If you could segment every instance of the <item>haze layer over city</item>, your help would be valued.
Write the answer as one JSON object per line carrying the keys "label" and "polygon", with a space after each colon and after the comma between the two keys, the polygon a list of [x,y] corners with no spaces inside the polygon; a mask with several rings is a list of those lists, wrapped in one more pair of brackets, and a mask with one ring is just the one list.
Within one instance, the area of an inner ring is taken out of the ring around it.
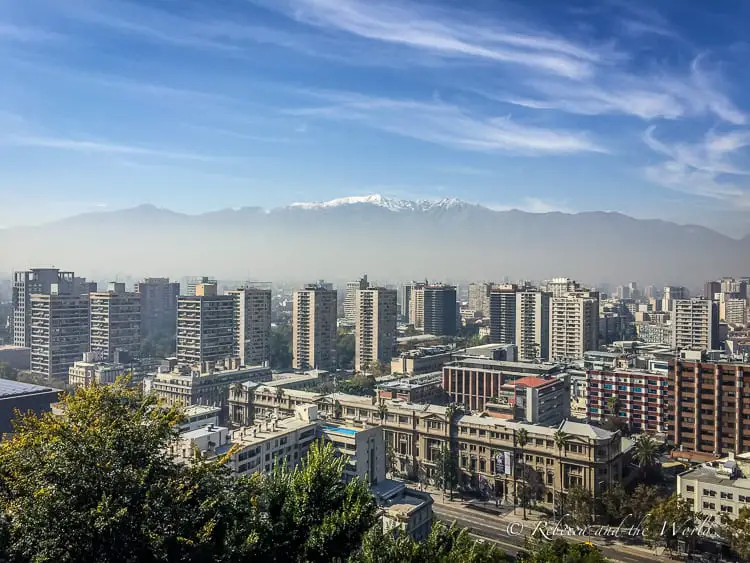
{"label": "haze layer over city", "polygon": [[252,562],[341,563],[641,563],[677,558],[687,562],[750,562],[750,2],[662,0],[0,0],[0,560],[12,563]]}

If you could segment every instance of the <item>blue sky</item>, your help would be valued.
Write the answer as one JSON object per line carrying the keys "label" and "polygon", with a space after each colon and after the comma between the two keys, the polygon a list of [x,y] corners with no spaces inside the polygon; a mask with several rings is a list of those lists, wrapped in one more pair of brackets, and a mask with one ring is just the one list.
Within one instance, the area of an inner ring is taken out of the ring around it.
{"label": "blue sky", "polygon": [[265,207],[375,193],[406,199],[454,197],[500,209],[519,208],[531,211],[617,210],[636,216],[705,224],[733,234],[750,234],[750,35],[750,4],[741,0],[649,2],[610,0],[585,2],[478,0],[455,1],[253,0],[0,0],[0,225],[27,224],[98,209],[114,209],[148,203],[190,213],[222,208],[258,205]]}

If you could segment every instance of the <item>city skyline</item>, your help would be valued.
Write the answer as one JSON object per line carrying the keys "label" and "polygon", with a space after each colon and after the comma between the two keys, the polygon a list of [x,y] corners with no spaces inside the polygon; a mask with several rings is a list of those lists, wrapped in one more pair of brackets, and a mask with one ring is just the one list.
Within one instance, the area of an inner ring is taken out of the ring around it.
{"label": "city skyline", "polygon": [[199,2],[155,5],[151,2],[32,1],[0,4],[0,43],[6,79],[0,89],[1,226],[39,223],[98,209],[122,209],[146,203],[187,213],[256,205],[269,209],[300,201],[318,201],[374,193],[402,199],[456,198],[496,209],[518,208],[532,212],[614,210],[636,217],[658,217],[747,235],[748,72],[741,23],[748,19],[747,6],[724,6],[721,15],[705,4],[683,2],[578,4],[546,2],[531,9],[519,2],[469,2],[461,9],[447,2],[227,1],[219,7]]}

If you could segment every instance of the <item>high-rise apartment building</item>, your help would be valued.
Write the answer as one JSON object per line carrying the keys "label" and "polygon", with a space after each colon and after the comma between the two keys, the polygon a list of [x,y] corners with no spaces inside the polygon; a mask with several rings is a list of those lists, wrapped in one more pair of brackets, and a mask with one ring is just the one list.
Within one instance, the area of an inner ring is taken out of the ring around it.
{"label": "high-rise apartment building", "polygon": [[544,283],[542,289],[551,294],[552,297],[563,297],[569,293],[577,291],[581,289],[580,284],[574,280],[564,277],[557,277]]}
{"label": "high-rise apartment building", "polygon": [[218,281],[207,276],[202,276],[188,279],[187,281],[185,295],[188,296],[196,296],[197,287],[200,285],[218,285]]}
{"label": "high-rise apartment building", "polygon": [[721,293],[728,294],[735,294],[739,299],[747,299],[747,279],[723,278],[720,282]]}
{"label": "high-rise apartment building", "polygon": [[233,357],[234,351],[234,322],[235,300],[232,295],[217,295],[216,284],[198,284],[195,289],[196,296],[179,296],[177,307],[177,358],[179,363],[193,365],[222,360]]}
{"label": "high-rise apartment building", "polygon": [[347,322],[353,324],[356,322],[358,314],[356,300],[358,291],[366,289],[369,287],[369,283],[367,279],[367,275],[365,275],[357,281],[350,281],[346,283],[346,291],[344,301],[344,317]]}
{"label": "high-rise apartment building", "polygon": [[516,343],[516,295],[518,291],[517,285],[513,284],[507,284],[492,287],[489,298],[490,304],[490,343],[496,343],[512,344]]}
{"label": "high-rise apartment building", "polygon": [[57,379],[67,381],[69,368],[89,350],[89,295],[51,294],[35,294],[30,296],[31,348],[31,371],[41,375],[48,379]]}
{"label": "high-rise apartment building", "polygon": [[705,299],[694,298],[673,300],[673,347],[677,349],[701,350],[718,349],[719,343],[718,322],[719,324],[718,304]]}
{"label": "high-rise apartment building", "polygon": [[491,283],[481,282],[477,282],[469,284],[468,295],[468,306],[470,310],[482,313],[483,317],[489,318],[490,314],[490,293],[493,286]]}
{"label": "high-rise apartment building", "polygon": [[684,286],[665,286],[662,299],[662,311],[672,311],[673,309],[674,301],[679,300],[684,300],[689,298],[689,292]]}
{"label": "high-rise apartment building", "polygon": [[374,362],[378,362],[389,367],[395,350],[396,334],[397,295],[395,290],[380,287],[357,290],[355,302],[356,308],[355,351],[355,369],[360,372]]}
{"label": "high-rise apartment building", "polygon": [[578,291],[559,297],[551,297],[550,302],[550,333],[549,348],[550,360],[566,360],[583,358],[584,352],[598,349],[599,311],[599,301],[597,292],[583,291]]}
{"label": "high-rise apartment building", "polygon": [[31,318],[30,314],[31,302],[31,296],[35,294],[73,294],[73,286],[75,277],[73,272],[65,272],[55,268],[38,268],[27,271],[14,272],[12,295],[13,314],[12,327],[13,344],[17,346],[30,347],[31,343]]}
{"label": "high-rise apartment building", "polygon": [[233,356],[240,359],[244,366],[268,365],[270,361],[271,302],[272,298],[271,289],[256,287],[246,287],[225,292],[234,298],[234,351]]}
{"label": "high-rise apartment building", "polygon": [[335,290],[327,288],[320,284],[309,284],[302,289],[294,292],[293,301],[293,340],[292,345],[293,365],[294,369],[332,369],[335,365],[335,349],[337,328],[336,324],[337,294]]}
{"label": "high-rise apartment building", "polygon": [[148,278],[135,284],[135,292],[141,296],[141,313],[142,331],[144,335],[148,335],[160,332],[174,333],[177,313],[177,301],[180,294],[180,284],[176,282],[170,282],[169,278]]}
{"label": "high-rise apartment building", "polygon": [[424,302],[424,333],[440,336],[452,336],[457,333],[458,311],[456,295],[456,287],[442,284],[426,285],[424,289],[416,291],[415,293],[423,292]]}
{"label": "high-rise apartment building", "polygon": [[[414,305],[414,291],[423,289],[427,282],[421,282],[413,281],[404,284],[401,288],[401,301],[400,305],[402,318],[409,324],[413,325],[417,328],[422,328],[423,324],[423,298],[423,294],[420,295],[420,300],[418,304]],[[420,316],[420,324],[418,327],[414,318],[419,314]]]}
{"label": "high-rise apartment building", "polygon": [[518,348],[518,360],[534,360],[538,358],[549,359],[550,327],[550,294],[534,289],[526,289],[515,293],[515,311],[516,321],[514,342]]}
{"label": "high-rise apartment building", "polygon": [[[721,300],[719,304],[720,320],[732,326],[745,326],[747,323],[747,302],[745,299],[735,298],[726,298]],[[720,294],[723,296],[733,294]]]}
{"label": "high-rise apartment building", "polygon": [[413,325],[415,329],[419,329],[424,330],[424,286],[420,287],[414,287],[411,293],[409,320],[409,324]]}
{"label": "high-rise apartment building", "polygon": [[669,384],[669,412],[672,419],[668,431],[669,441],[679,450],[698,452],[715,456],[732,453],[738,454],[750,451],[750,365],[738,363],[719,363],[678,360],[670,361],[668,370]]}
{"label": "high-rise apartment building", "polygon": [[108,291],[89,294],[90,314],[90,350],[99,354],[103,362],[114,362],[115,350],[124,350],[134,355],[138,355],[140,349],[141,335],[141,299],[138,293],[125,292],[125,283],[109,283]]}

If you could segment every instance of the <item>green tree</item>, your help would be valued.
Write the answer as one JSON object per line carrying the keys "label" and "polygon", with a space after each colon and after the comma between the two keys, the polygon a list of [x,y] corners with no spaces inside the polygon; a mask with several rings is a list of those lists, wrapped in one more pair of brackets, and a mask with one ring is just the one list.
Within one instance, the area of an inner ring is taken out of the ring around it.
{"label": "green tree", "polygon": [[700,513],[694,513],[690,502],[673,495],[668,498],[657,503],[651,510],[644,521],[643,527],[646,540],[653,545],[662,545],[672,553],[676,550],[681,539],[690,543],[695,536],[690,531],[694,528],[704,519]]}
{"label": "green tree", "polygon": [[[563,464],[563,451],[567,452],[567,448],[571,440],[571,436],[559,428],[553,436],[553,440],[558,452],[558,467],[560,467],[560,477],[558,485],[559,489],[560,508],[561,514],[564,514],[563,481],[564,477]],[[552,506],[556,506],[554,502]]]}
{"label": "green tree", "polygon": [[750,561],[750,508],[746,507],[741,507],[736,518],[732,519],[725,515],[718,531],[720,536],[726,539],[734,553],[737,555],[740,561]]}
{"label": "green tree", "polygon": [[630,494],[628,498],[628,507],[634,522],[638,523],[642,521],[652,509],[655,506],[663,499],[659,492],[654,486],[643,484],[639,484]]}
{"label": "green tree", "polygon": [[601,503],[606,521],[611,524],[617,524],[623,521],[631,511],[629,497],[621,483],[615,483],[605,491],[601,497]]}
{"label": "green tree", "polygon": [[475,541],[466,530],[436,522],[427,538],[422,542],[416,542],[401,531],[385,532],[378,525],[366,535],[362,544],[362,549],[350,559],[350,563],[500,563],[510,562],[514,560],[490,542]]}
{"label": "green tree", "polygon": [[658,445],[650,434],[641,434],[635,439],[634,446],[634,459],[638,462],[638,466],[643,475],[647,475],[652,469],[658,465],[659,459],[659,454]]}
{"label": "green tree", "polygon": [[289,369],[292,365],[292,331],[290,325],[285,324],[272,327],[269,340],[270,356],[270,364],[272,369]]}
{"label": "green tree", "polygon": [[354,365],[355,347],[355,337],[354,333],[349,331],[339,330],[337,334],[336,351],[336,356],[338,367],[341,369],[353,369]]}
{"label": "green tree", "polygon": [[377,521],[377,508],[366,484],[356,479],[346,485],[341,479],[346,458],[336,456],[331,444],[313,444],[308,455],[294,471],[278,466],[271,476],[231,477],[223,459],[180,464],[168,454],[182,416],[176,410],[158,405],[151,396],[145,397],[122,381],[111,386],[93,386],[63,398],[64,417],[28,414],[19,420],[14,435],[0,443],[0,550],[13,562],[170,562],[174,561],[236,563],[247,561],[325,562],[345,559],[358,550],[364,535]]}
{"label": "green tree", "polygon": [[155,401],[119,383],[112,386],[94,386],[63,398],[66,416],[60,419],[48,412],[40,416],[29,414],[17,420],[15,435],[0,443],[0,510],[7,527],[7,549],[14,560],[42,562],[93,561],[193,561],[197,558],[214,558],[220,554],[223,534],[232,515],[223,484],[228,477],[223,467],[178,465],[167,455],[167,446],[176,434],[175,426],[181,417],[176,410],[157,408]]}
{"label": "green tree", "polygon": [[434,460],[435,466],[435,479],[444,493],[448,489],[450,496],[451,501],[453,497],[453,491],[458,483],[458,478],[459,470],[457,457],[447,445],[443,444],[439,449]]}
{"label": "green tree", "polygon": [[593,499],[590,492],[580,487],[575,486],[570,488],[567,494],[566,501],[570,518],[577,526],[585,526],[591,523],[593,504]]}
{"label": "green tree", "polygon": [[569,542],[562,538],[558,537],[551,541],[547,541],[542,538],[528,539],[525,548],[525,552],[518,555],[518,563],[604,563],[608,561],[597,547],[590,543]]}
{"label": "green tree", "polygon": [[[524,427],[516,433],[516,444],[520,451],[520,456],[522,472],[522,481],[523,483],[524,469],[526,467],[526,463],[524,449],[528,442],[528,432]],[[516,459],[513,470],[514,478],[514,489],[517,488],[516,479],[516,475],[518,466],[518,462]],[[523,519],[526,520],[526,501],[522,502],[523,512]],[[515,490],[513,491],[517,498],[518,495]],[[525,493],[523,497],[526,497]]]}

